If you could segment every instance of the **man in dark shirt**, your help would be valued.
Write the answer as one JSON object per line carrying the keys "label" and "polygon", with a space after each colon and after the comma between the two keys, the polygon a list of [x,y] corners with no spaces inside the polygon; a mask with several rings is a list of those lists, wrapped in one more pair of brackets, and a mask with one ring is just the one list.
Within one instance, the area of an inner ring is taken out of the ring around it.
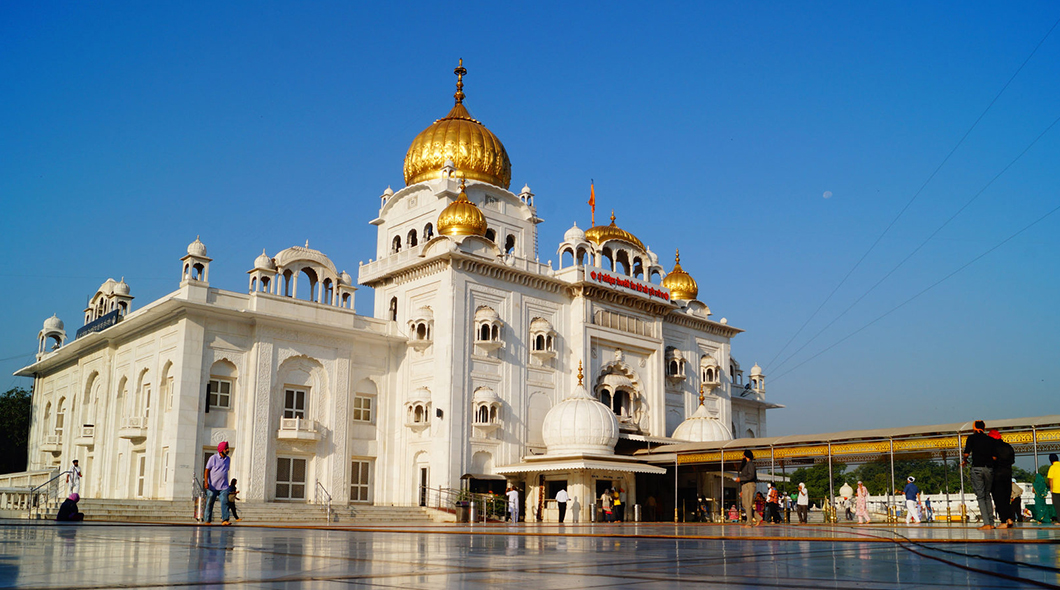
{"label": "man in dark shirt", "polygon": [[991,497],[991,492],[993,484],[993,472],[995,441],[985,433],[985,422],[981,420],[976,420],[973,425],[973,434],[968,437],[964,448],[962,466],[967,465],[970,456],[971,462],[971,481],[978,503],[982,519],[984,523],[978,530],[987,530],[994,529],[994,509]]}
{"label": "man in dark shirt", "polygon": [[735,482],[741,484],[741,497],[742,505],[746,515],[746,524],[743,526],[757,526],[760,522],[754,508],[754,498],[757,480],[757,475],[753,453],[749,450],[745,450]]}
{"label": "man in dark shirt", "polygon": [[993,503],[997,511],[999,522],[996,528],[1005,529],[1013,526],[1016,515],[1012,513],[1010,500],[1012,489],[1012,466],[1015,460],[1014,450],[1012,446],[1003,440],[998,430],[993,429],[989,431],[989,435],[994,441],[995,447],[994,451],[993,482],[991,492]]}

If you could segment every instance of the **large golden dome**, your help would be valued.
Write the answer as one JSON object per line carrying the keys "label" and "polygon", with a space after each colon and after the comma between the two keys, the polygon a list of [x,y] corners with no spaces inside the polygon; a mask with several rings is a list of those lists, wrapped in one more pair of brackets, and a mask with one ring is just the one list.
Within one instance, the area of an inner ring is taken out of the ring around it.
{"label": "large golden dome", "polygon": [[615,224],[615,217],[614,212],[612,212],[610,225],[604,226],[595,226],[585,231],[585,235],[586,239],[600,246],[607,241],[612,240],[622,240],[633,244],[637,246],[642,250],[647,250],[642,242],[632,234],[627,231],[620,228]]}
{"label": "large golden dome", "polygon": [[436,226],[439,234],[448,236],[463,235],[471,235],[484,236],[487,230],[487,222],[483,214],[476,205],[468,199],[465,190],[465,181],[462,179],[460,193],[458,199],[444,208],[438,218]]}
{"label": "large golden dome", "polygon": [[462,77],[467,73],[461,58],[459,67],[454,70],[458,77],[455,105],[446,117],[438,120],[417,135],[408,149],[404,163],[404,178],[407,185],[442,177],[442,169],[447,161],[452,161],[459,176],[488,183],[508,189],[511,181],[511,164],[505,148],[498,138],[480,122],[472,118],[462,103],[464,98]]}
{"label": "large golden dome", "polygon": [[675,265],[672,270],[662,281],[662,286],[670,290],[672,300],[673,299],[689,301],[695,300],[698,294],[698,286],[693,277],[683,270],[680,265],[679,250],[676,253]]}

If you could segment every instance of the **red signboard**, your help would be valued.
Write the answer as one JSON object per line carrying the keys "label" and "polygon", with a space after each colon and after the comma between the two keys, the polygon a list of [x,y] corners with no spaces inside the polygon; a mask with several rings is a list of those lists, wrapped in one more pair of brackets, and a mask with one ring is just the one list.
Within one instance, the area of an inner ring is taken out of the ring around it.
{"label": "red signboard", "polygon": [[623,288],[652,297],[658,298],[666,301],[670,301],[670,294],[668,290],[654,287],[625,277],[615,276],[599,271],[591,271],[590,276],[593,281],[610,285],[610,286]]}

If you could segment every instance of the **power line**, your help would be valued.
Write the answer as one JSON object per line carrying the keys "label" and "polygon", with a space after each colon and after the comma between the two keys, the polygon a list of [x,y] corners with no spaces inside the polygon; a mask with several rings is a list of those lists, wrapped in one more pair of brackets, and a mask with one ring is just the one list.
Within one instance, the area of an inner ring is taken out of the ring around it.
{"label": "power line", "polygon": [[798,354],[865,298],[916,254],[929,242],[978,198],[997,180],[1004,174],[1018,161],[1045,135],[1060,122],[1060,116],[1058,116],[1013,159],[978,191],[962,206],[936,229],[903,259],[849,306],[827,324],[805,343],[776,366],[777,370]]}
{"label": "power line", "polygon": [[776,360],[798,336],[817,315],[893,227],[923,191],[990,110],[1005,91],[1060,23],[1059,17],[1030,53],[956,144],[944,158],[905,205],[829,294],[768,363],[766,367],[771,367]]}
{"label": "power line", "polygon": [[781,378],[854,336],[908,304],[986,256],[1004,245],[1021,234],[1060,210],[1060,204],[1040,217],[987,250],[901,303],[827,347],[783,373],[773,378],[774,381]]}

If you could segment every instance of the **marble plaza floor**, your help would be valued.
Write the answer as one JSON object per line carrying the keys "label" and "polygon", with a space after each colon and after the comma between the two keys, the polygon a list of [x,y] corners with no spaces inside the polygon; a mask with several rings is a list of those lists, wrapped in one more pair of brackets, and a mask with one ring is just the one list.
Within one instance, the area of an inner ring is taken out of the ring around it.
{"label": "marble plaza floor", "polygon": [[276,527],[242,523],[234,527],[103,523],[57,524],[52,522],[0,520],[0,587],[74,589],[117,588],[400,588],[404,589],[479,588],[561,589],[714,587],[719,588],[1060,588],[1060,527],[1023,526],[1015,530],[982,532],[961,525],[763,526],[751,529],[733,525],[657,524],[492,525],[294,526]]}

